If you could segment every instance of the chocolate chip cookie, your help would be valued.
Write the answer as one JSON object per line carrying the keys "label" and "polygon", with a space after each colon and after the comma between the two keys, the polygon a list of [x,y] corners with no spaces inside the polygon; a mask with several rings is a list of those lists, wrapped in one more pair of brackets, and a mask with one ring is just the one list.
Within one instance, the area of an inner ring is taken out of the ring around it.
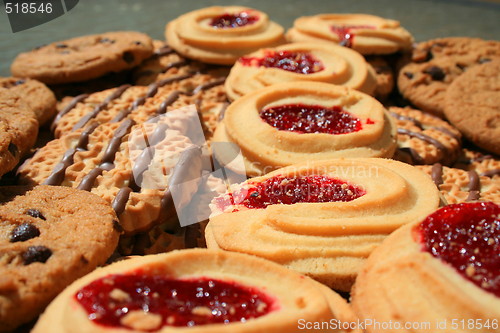
{"label": "chocolate chip cookie", "polygon": [[403,96],[421,110],[443,117],[446,91],[451,83],[459,76],[469,68],[500,57],[500,41],[488,41],[475,38],[456,37],[437,39],[417,44],[412,56],[413,61],[402,68],[398,76],[398,87]]}
{"label": "chocolate chip cookie", "polygon": [[40,125],[41,126],[53,117],[56,111],[56,99],[53,92],[49,88],[39,81],[31,79],[25,79],[10,77],[0,77],[0,87],[6,88],[18,94],[29,106],[33,110]]}
{"label": "chocolate chip cookie", "polygon": [[33,78],[48,84],[54,84],[84,81],[99,77],[111,72],[117,72],[135,67],[154,53],[152,41],[147,35],[138,32],[126,31],[120,31],[79,37],[46,45],[18,55],[12,64],[11,71],[14,76]]}
{"label": "chocolate chip cookie", "polygon": [[500,58],[470,69],[454,81],[447,90],[445,101],[445,114],[449,121],[455,126],[470,140],[475,144],[480,147],[495,154],[500,154]]}
{"label": "chocolate chip cookie", "polygon": [[116,228],[116,216],[111,207],[102,199],[88,192],[62,187],[40,186],[25,194],[18,196],[0,207],[0,332],[11,331],[23,323],[30,321],[40,314],[52,299],[70,283],[93,270],[104,263],[113,252],[117,244],[119,233]]}
{"label": "chocolate chip cookie", "polygon": [[36,141],[39,126],[35,114],[28,104],[24,102],[20,96],[6,88],[0,88],[0,176],[13,169],[19,162],[22,156],[26,154]]}

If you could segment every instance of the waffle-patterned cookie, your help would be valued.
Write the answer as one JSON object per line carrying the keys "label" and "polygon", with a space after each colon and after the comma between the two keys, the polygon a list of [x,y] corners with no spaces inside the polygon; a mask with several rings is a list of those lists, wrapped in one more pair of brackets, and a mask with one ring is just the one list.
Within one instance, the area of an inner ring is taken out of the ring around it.
{"label": "waffle-patterned cookie", "polygon": [[453,167],[470,171],[474,170],[479,176],[486,176],[492,178],[500,178],[500,160],[497,156],[464,148],[461,153],[459,157]]}
{"label": "waffle-patterned cookie", "polygon": [[433,164],[438,162],[450,166],[457,159],[461,152],[461,133],[447,122],[435,116],[408,107],[404,108],[394,107],[389,107],[389,114],[395,119],[398,130],[398,150],[396,154],[396,158],[412,164]]}
{"label": "waffle-patterned cookie", "polygon": [[500,203],[500,177],[491,178],[485,175],[479,175],[475,170],[466,171],[461,169],[445,167],[438,163],[431,166],[418,166],[416,167],[428,174],[432,179],[440,191],[442,196],[442,203],[446,205],[449,204],[460,203],[472,201],[491,201],[496,203]]}

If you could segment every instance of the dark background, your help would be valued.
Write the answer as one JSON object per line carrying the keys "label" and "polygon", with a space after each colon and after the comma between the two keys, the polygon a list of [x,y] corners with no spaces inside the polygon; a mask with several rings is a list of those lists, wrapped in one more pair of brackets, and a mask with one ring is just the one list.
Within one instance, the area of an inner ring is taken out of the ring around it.
{"label": "dark background", "polygon": [[0,75],[10,76],[10,63],[19,52],[26,51],[40,45],[81,35],[117,30],[135,30],[144,32],[158,39],[164,39],[164,28],[166,23],[179,15],[192,10],[213,5],[225,5],[236,4],[255,8],[266,12],[271,18],[286,28],[291,27],[296,17],[321,13],[367,13],[397,20],[414,35],[416,41],[448,36],[466,36],[500,40],[500,1],[457,0],[279,0],[117,0],[81,0],[74,9],[62,16],[42,25],[13,34],[2,4],[0,3]]}

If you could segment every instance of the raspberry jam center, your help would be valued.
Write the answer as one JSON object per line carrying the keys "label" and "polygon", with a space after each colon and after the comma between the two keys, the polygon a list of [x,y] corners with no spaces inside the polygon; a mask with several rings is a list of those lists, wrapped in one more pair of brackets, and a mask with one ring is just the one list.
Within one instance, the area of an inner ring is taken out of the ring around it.
{"label": "raspberry jam center", "polygon": [[261,58],[257,57],[243,57],[238,60],[245,66],[252,66],[272,68],[276,68],[300,74],[310,74],[318,72],[324,69],[323,63],[310,54],[303,52],[281,51],[266,51],[264,57]]}
{"label": "raspberry jam center", "polygon": [[253,24],[260,18],[257,16],[251,15],[247,12],[241,12],[234,14],[226,13],[219,16],[215,17],[210,21],[209,25],[215,28],[233,28],[240,27]]}
{"label": "raspberry jam center", "polygon": [[334,32],[338,37],[340,41],[340,45],[351,48],[355,36],[352,30],[361,29],[376,29],[376,27],[375,26],[365,25],[334,25],[330,27],[333,33]]}
{"label": "raspberry jam center", "polygon": [[[92,282],[76,293],[75,298],[87,312],[91,321],[105,326],[131,328],[149,331],[156,330],[164,326],[192,326],[219,323],[242,322],[265,315],[277,308],[274,300],[257,289],[235,283],[206,278],[183,280],[167,278],[163,276],[135,274],[131,275],[111,275]],[[142,320],[146,326],[134,326]],[[147,322],[144,318],[150,318]]]}
{"label": "raspberry jam center", "polygon": [[366,193],[362,188],[348,183],[340,179],[317,175],[309,175],[311,176],[293,177],[276,176],[259,183],[249,183],[250,187],[238,190],[231,193],[227,196],[223,196],[216,198],[216,205],[224,212],[228,206],[241,204],[250,209],[263,209],[270,205],[281,204],[289,205],[299,203],[346,202],[356,199],[362,196]]}
{"label": "raspberry jam center", "polygon": [[483,289],[500,297],[500,206],[490,202],[477,202],[449,205],[428,216],[416,229],[420,236],[420,240],[423,245],[423,249],[435,257],[439,258],[454,267],[462,276]]}
{"label": "raspberry jam center", "polygon": [[314,133],[339,134],[344,134],[356,132],[362,129],[362,123],[360,119],[345,111],[340,106],[327,107],[316,105],[292,104],[273,107],[263,109],[260,113],[260,117],[270,125],[279,130],[286,131],[291,131],[301,133]]}

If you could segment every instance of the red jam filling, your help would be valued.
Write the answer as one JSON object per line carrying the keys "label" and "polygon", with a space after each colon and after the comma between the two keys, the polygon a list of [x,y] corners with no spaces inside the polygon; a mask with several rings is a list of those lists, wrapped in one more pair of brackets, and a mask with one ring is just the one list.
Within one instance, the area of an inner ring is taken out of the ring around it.
{"label": "red jam filling", "polygon": [[263,209],[270,205],[279,204],[289,205],[299,203],[344,202],[348,202],[363,196],[366,192],[359,187],[348,183],[340,179],[317,175],[309,175],[311,176],[293,177],[276,176],[259,183],[250,183],[250,188],[242,189],[230,193],[229,196],[222,196],[215,199],[216,204],[223,212],[228,206],[241,204],[250,209]]}
{"label": "red jam filling", "polygon": [[340,106],[327,107],[316,105],[290,104],[292,105],[282,105],[263,109],[260,113],[261,118],[270,125],[279,130],[286,131],[291,131],[301,133],[314,133],[339,134],[344,134],[356,132],[362,129],[362,120],[345,111]]}
{"label": "red jam filling", "polygon": [[251,15],[247,12],[239,12],[241,13],[232,14],[226,13],[219,16],[215,17],[210,21],[209,25],[215,28],[233,28],[240,27],[248,25],[253,24],[258,21],[259,17],[254,15]]}
{"label": "red jam filling", "polygon": [[251,66],[271,68],[276,68],[300,74],[310,74],[318,72],[324,69],[322,62],[313,57],[311,54],[302,52],[282,51],[266,51],[265,56],[261,58],[257,57],[243,57],[238,60],[245,66]]}
{"label": "red jam filling", "polygon": [[353,30],[360,29],[376,29],[376,27],[375,26],[365,25],[343,25],[341,26],[337,25],[333,25],[332,27],[331,25],[331,30],[337,35],[340,41],[340,45],[348,47],[352,47],[353,40],[355,35],[354,36]]}
{"label": "red jam filling", "polygon": [[243,322],[253,318],[257,318],[275,310],[277,306],[272,298],[256,289],[235,283],[206,278],[185,280],[173,279],[162,276],[152,275],[132,274],[134,275],[111,275],[92,282],[76,293],[75,298],[87,312],[90,320],[98,324],[111,327],[123,327],[128,328],[126,316],[136,312],[155,316],[156,324],[145,331],[152,331],[164,326],[189,327],[193,326],[218,323]]}
{"label": "red jam filling", "polygon": [[500,297],[500,206],[490,202],[478,202],[449,205],[439,210],[427,217],[416,229],[419,234],[423,249],[435,257],[439,258],[454,267],[462,276],[483,289]]}

